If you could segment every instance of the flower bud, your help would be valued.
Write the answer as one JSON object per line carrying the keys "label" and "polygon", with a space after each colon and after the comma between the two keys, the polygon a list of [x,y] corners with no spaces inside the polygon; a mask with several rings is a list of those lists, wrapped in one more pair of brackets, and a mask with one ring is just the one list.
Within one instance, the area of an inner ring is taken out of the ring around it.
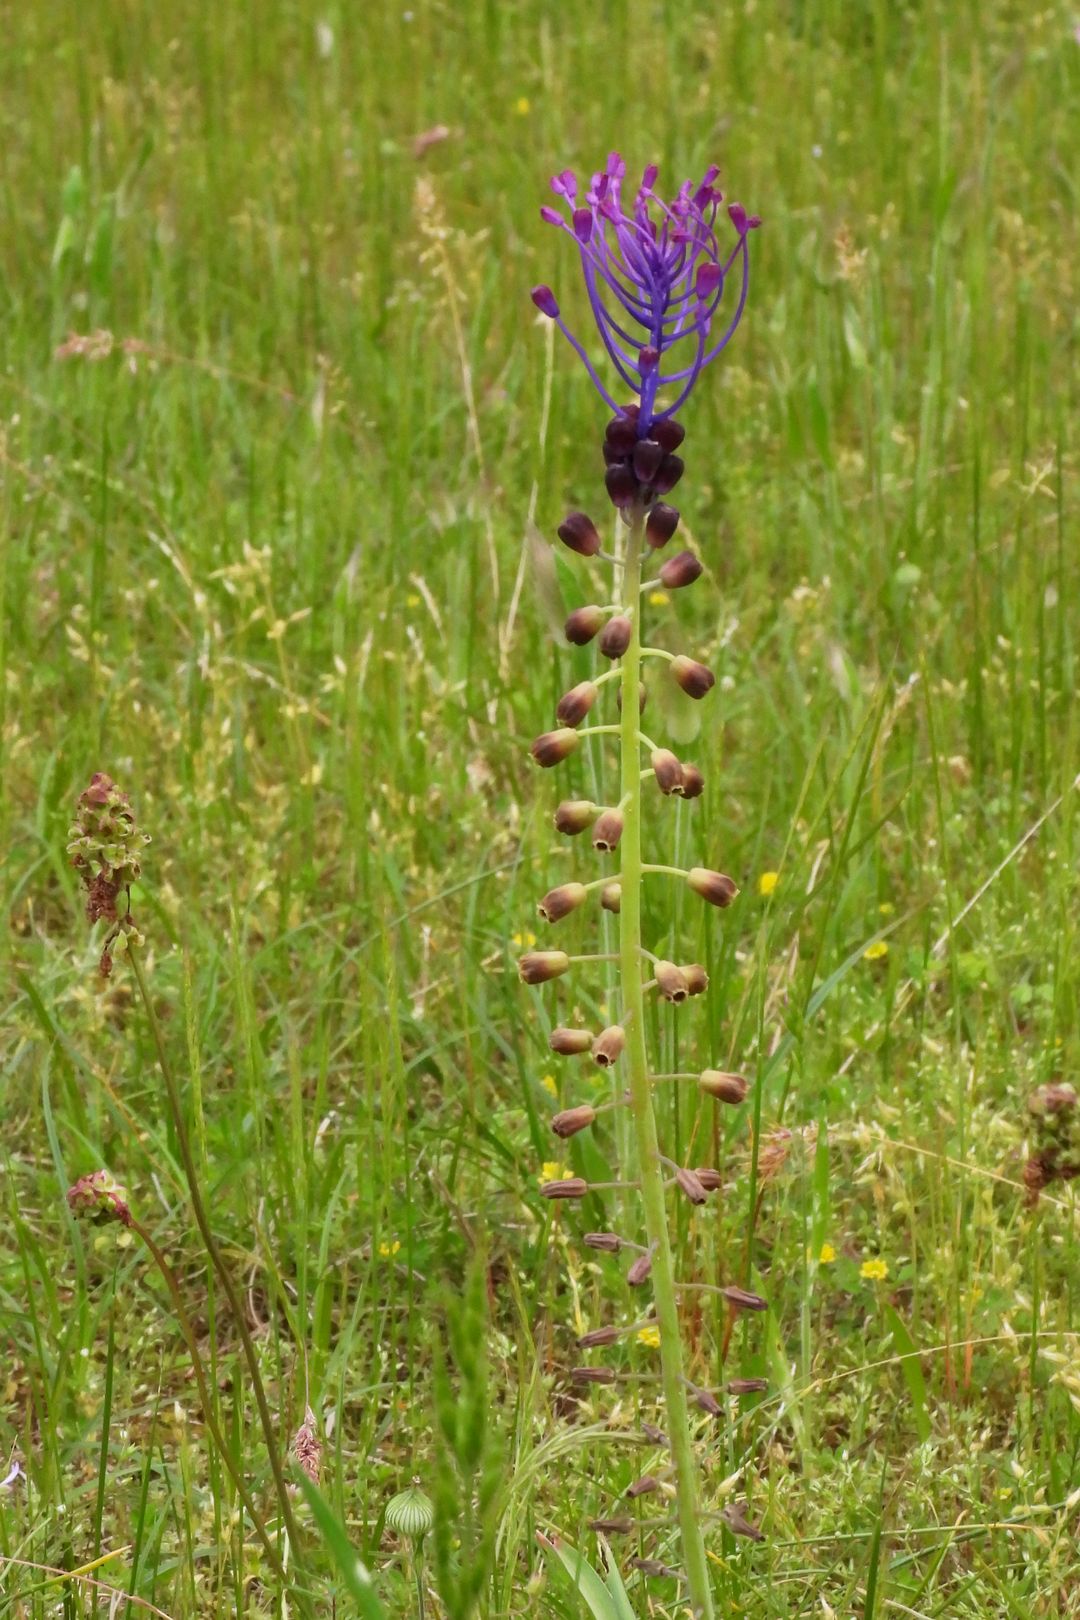
{"label": "flower bud", "polygon": [[622,1239],[616,1234],[612,1232],[591,1232],[585,1234],[583,1240],[586,1246],[598,1251],[617,1254],[622,1246]]}
{"label": "flower bud", "polygon": [[622,463],[608,467],[605,476],[605,485],[610,499],[617,508],[624,509],[632,505],[638,494],[638,484],[631,469]]}
{"label": "flower bud", "polygon": [[554,824],[557,831],[572,836],[578,835],[588,829],[596,819],[600,808],[591,801],[581,800],[579,801],[562,801],[554,813]]}
{"label": "flower bud", "polygon": [[560,1138],[567,1139],[593,1124],[596,1117],[596,1111],[590,1105],[580,1105],[557,1113],[550,1121],[552,1131]]}
{"label": "flower bud", "polygon": [[711,904],[720,908],[727,908],[739,893],[738,887],[731,878],[723,874],[696,866],[687,873],[687,880],[692,890]]}
{"label": "flower bud", "polygon": [[575,511],[569,513],[564,521],[558,528],[559,537],[567,547],[579,555],[587,557],[595,556],[601,549],[601,538],[592,520],[582,512]]}
{"label": "flower bud", "polygon": [[704,779],[700,770],[695,765],[683,763],[683,781],[682,796],[686,799],[693,799],[699,797],[703,791],[704,785]]}
{"label": "flower bud", "polygon": [[664,452],[660,445],[651,439],[638,440],[633,450],[632,463],[633,473],[640,483],[649,485],[664,459]]}
{"label": "flower bud", "polygon": [[539,285],[532,288],[530,296],[538,309],[545,315],[552,319],[557,319],[560,313],[557,301],[550,287],[543,285]]}
{"label": "flower bud", "polygon": [[602,1067],[608,1067],[615,1063],[625,1048],[625,1033],[621,1025],[612,1025],[603,1030],[596,1038],[593,1044],[592,1051],[595,1061]]}
{"label": "flower bud", "polygon": [[763,1378],[730,1379],[727,1387],[730,1394],[738,1396],[755,1393],[762,1393],[768,1390],[768,1380]]}
{"label": "flower bud", "polygon": [[628,1517],[615,1517],[594,1519],[587,1522],[587,1527],[590,1531],[604,1535],[627,1535],[633,1533],[635,1526],[634,1521]]}
{"label": "flower bud", "polygon": [[681,970],[687,985],[688,995],[693,996],[702,994],[708,989],[709,981],[708,975],[704,967],[700,964],[682,965]]}
{"label": "flower bud", "polygon": [[582,1367],[572,1369],[570,1373],[571,1382],[577,1384],[588,1384],[608,1385],[616,1383],[616,1374],[613,1369],[602,1367]]}
{"label": "flower bud", "polygon": [[679,589],[690,585],[699,578],[703,570],[703,566],[697,555],[687,550],[665,560],[659,571],[659,579],[663,586],[669,589]]}
{"label": "flower bud", "polygon": [[722,1177],[719,1171],[710,1167],[695,1167],[694,1173],[707,1193],[720,1190],[723,1184]]}
{"label": "flower bud", "polygon": [[660,1560],[652,1558],[633,1557],[628,1560],[629,1567],[637,1571],[647,1578],[681,1578],[680,1572],[667,1565]]}
{"label": "flower bud", "polygon": [[102,1169],[83,1176],[68,1189],[66,1195],[68,1206],[74,1215],[86,1214],[102,1221],[117,1221],[126,1228],[131,1226],[132,1218],[125,1191],[108,1170]]}
{"label": "flower bud", "polygon": [[715,683],[715,678],[712,672],[704,665],[683,655],[678,655],[672,661],[669,667],[673,677],[683,690],[694,699],[701,699],[710,691]]}
{"label": "flower bud", "polygon": [[662,793],[668,796],[681,793],[683,781],[683,769],[677,757],[669,750],[661,748],[653,751],[651,761],[657,783]]}
{"label": "flower bud", "polygon": [[637,422],[624,415],[619,415],[610,420],[605,431],[605,443],[622,458],[632,453],[638,441]]}
{"label": "flower bud", "polygon": [[560,1055],[579,1055],[591,1050],[594,1038],[592,1031],[562,1027],[557,1027],[550,1033],[549,1046],[552,1051]]}
{"label": "flower bud", "polygon": [[628,1269],[626,1279],[629,1286],[640,1286],[649,1277],[652,1267],[652,1250],[637,1257]]}
{"label": "flower bud", "polygon": [[621,910],[621,884],[617,881],[612,881],[604,886],[601,892],[601,905],[603,909],[614,914],[619,914]]}
{"label": "flower bud", "polygon": [[569,728],[563,728],[539,735],[531,746],[531,752],[534,759],[543,768],[550,768],[556,766],[572,754],[578,746],[579,740],[577,732]]}
{"label": "flower bud", "polygon": [[665,452],[672,453],[678,449],[685,437],[685,430],[680,422],[671,417],[654,420],[650,427],[650,434],[660,445]]}
{"label": "flower bud", "polygon": [[763,1297],[736,1286],[728,1286],[720,1290],[726,1299],[737,1309],[762,1312],[768,1309],[768,1303]]}
{"label": "flower bud", "polygon": [[564,631],[567,641],[574,645],[582,646],[588,644],[597,634],[604,624],[606,615],[598,605],[587,605],[574,610],[565,621]]}
{"label": "flower bud", "polygon": [[585,1197],[589,1191],[588,1184],[583,1178],[570,1178],[550,1181],[543,1184],[540,1189],[542,1197],[553,1200],[575,1200]]}
{"label": "flower bud", "polygon": [[598,818],[593,829],[593,846],[597,851],[608,852],[615,850],[621,838],[624,826],[623,812],[615,808],[610,808],[603,811]]}
{"label": "flower bud", "polygon": [[666,453],[656,473],[650,481],[653,488],[657,494],[665,494],[672,490],[682,477],[684,470],[684,462],[679,456]]}
{"label": "flower bud", "polygon": [[693,1205],[703,1205],[707,1200],[706,1191],[697,1175],[691,1170],[680,1167],[675,1170],[675,1179],[680,1189]]}
{"label": "flower bud", "polygon": [[655,966],[654,972],[658,988],[666,1001],[679,1005],[689,997],[689,989],[684,974],[679,967],[668,961],[659,961]]}
{"label": "flower bud", "polygon": [[633,628],[630,619],[624,615],[616,615],[610,619],[601,632],[598,644],[600,652],[610,659],[620,658],[626,651],[632,638]]}
{"label": "flower bud", "polygon": [[704,1070],[699,1077],[698,1086],[701,1091],[719,1101],[733,1106],[743,1103],[748,1093],[750,1085],[742,1075],[711,1070]]}
{"label": "flower bud", "polygon": [[588,1332],[577,1338],[576,1342],[577,1348],[591,1348],[609,1345],[617,1341],[619,1337],[619,1330],[613,1326],[609,1326]]}
{"label": "flower bud", "polygon": [[654,1445],[666,1447],[668,1443],[667,1434],[661,1428],[642,1418],[640,1424],[641,1428],[647,1439]]}
{"label": "flower bud", "polygon": [[626,1488],[625,1495],[631,1499],[654,1492],[660,1488],[660,1482],[655,1476],[647,1475],[641,1477]]}
{"label": "flower bud", "polygon": [[587,898],[587,889],[580,883],[572,882],[557,887],[548,892],[538,904],[538,913],[547,922],[554,923],[567,915],[585,902]]}
{"label": "flower bud", "polygon": [[[639,714],[644,712],[647,704],[647,691],[643,682],[639,682]],[[617,693],[617,706],[621,714],[623,705],[621,684]]]}
{"label": "flower bud", "polygon": [[570,959],[564,951],[532,951],[519,958],[518,969],[521,980],[526,984],[534,985],[549,981],[567,972],[570,966]]}
{"label": "flower bud", "polygon": [[557,706],[556,717],[562,725],[572,727],[578,726],[591,709],[598,695],[598,687],[592,681],[583,681],[572,688],[561,697]]}
{"label": "flower bud", "polygon": [[693,1397],[695,1403],[700,1409],[713,1416],[719,1417],[723,1415],[722,1408],[710,1392],[703,1390],[694,1390]]}
{"label": "flower bud", "polygon": [[679,522],[679,512],[674,508],[662,502],[658,502],[649,509],[646,520],[646,540],[652,549],[659,549],[669,541],[676,530]]}

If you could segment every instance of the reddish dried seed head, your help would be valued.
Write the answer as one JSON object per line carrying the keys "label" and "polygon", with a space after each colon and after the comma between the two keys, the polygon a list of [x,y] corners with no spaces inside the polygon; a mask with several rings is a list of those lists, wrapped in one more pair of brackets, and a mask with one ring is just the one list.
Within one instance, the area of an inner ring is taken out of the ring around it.
{"label": "reddish dried seed head", "polygon": [[723,1184],[722,1177],[719,1171],[710,1167],[695,1167],[693,1172],[707,1193],[719,1190]]}
{"label": "reddish dried seed head", "polygon": [[675,1170],[675,1179],[680,1189],[693,1205],[703,1205],[707,1200],[706,1191],[696,1174],[691,1170],[680,1167]]}

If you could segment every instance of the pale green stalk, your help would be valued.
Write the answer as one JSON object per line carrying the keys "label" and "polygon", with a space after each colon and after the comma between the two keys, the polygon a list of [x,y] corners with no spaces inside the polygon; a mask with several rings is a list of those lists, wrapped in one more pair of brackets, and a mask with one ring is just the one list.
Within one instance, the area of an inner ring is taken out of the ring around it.
{"label": "pale green stalk", "polygon": [[664,1173],[658,1143],[645,1038],[641,924],[641,781],[639,725],[639,679],[641,659],[641,568],[644,521],[640,509],[634,513],[626,549],[622,601],[633,626],[632,640],[622,658],[621,789],[625,806],[621,852],[620,962],[629,1088],[647,1240],[654,1250],[651,1277],[660,1341],[660,1355],[670,1449],[675,1466],[683,1564],[693,1613],[702,1620],[712,1620],[714,1610],[699,1511],[697,1473],[690,1435],[680,1327],[665,1202]]}

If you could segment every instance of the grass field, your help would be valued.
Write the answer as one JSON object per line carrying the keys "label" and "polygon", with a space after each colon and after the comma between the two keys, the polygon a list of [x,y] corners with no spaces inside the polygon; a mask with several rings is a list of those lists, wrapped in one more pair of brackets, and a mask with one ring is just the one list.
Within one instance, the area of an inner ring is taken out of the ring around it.
{"label": "grass field", "polygon": [[[615,1179],[618,1129],[554,1145],[552,1107],[610,1094],[611,1082],[551,1058],[546,1034],[570,1007],[561,986],[524,989],[512,967],[544,890],[576,873],[577,853],[550,830],[557,796],[591,792],[610,755],[580,753],[554,782],[527,758],[560,693],[594,666],[556,633],[567,606],[589,600],[586,566],[549,548],[568,503],[602,512],[597,449],[606,416],[576,361],[527,299],[537,281],[582,313],[571,248],[537,219],[553,170],[597,167],[612,147],[676,180],[718,160],[726,190],[762,214],[746,321],[687,409],[683,522],[708,571],[685,600],[654,603],[656,635],[696,650],[719,675],[707,704],[653,700],[656,722],[703,766],[705,797],[649,822],[653,859],[723,867],[743,890],[724,915],[647,890],[651,927],[712,975],[689,1019],[655,1026],[669,1068],[738,1068],[755,1082],[750,1103],[722,1112],[664,1090],[661,1123],[685,1162],[718,1164],[726,1185],[701,1211],[672,1204],[682,1278],[760,1287],[770,1310],[731,1321],[719,1295],[683,1296],[690,1374],[700,1386],[759,1376],[770,1388],[696,1424],[718,1613],[749,1616],[1063,1617],[1080,1614],[1080,1231],[1074,1186],[1059,1177],[1031,1200],[1024,1164],[1048,1139],[1028,1099],[1079,1070],[1077,454],[1080,50],[1070,9],[1000,0],[746,0],[730,5],[262,1],[258,6],[47,0],[5,7],[0,72],[0,501],[3,935],[0,1472],[23,1470],[0,1494],[0,1615],[323,1614],[358,1612],[303,1497],[287,1597],[208,1436],[174,1302],[130,1230],[75,1222],[63,1195],[76,1178],[107,1165],[172,1266],[207,1365],[220,1428],[276,1541],[282,1525],[243,1349],[195,1226],[149,1023],[124,957],[104,982],[65,845],[76,798],[96,769],[118,779],[152,838],[134,900],[149,981],[215,1232],[239,1286],[284,1454],[310,1403],[323,1448],[321,1488],[393,1616],[459,1614],[436,1565],[385,1524],[387,1501],[417,1477],[466,1570],[483,1519],[440,1438],[436,1409],[470,1400],[496,1490],[475,1564],[481,1616],[585,1613],[536,1544],[538,1529],[600,1558],[590,1520],[630,1514],[635,1528],[611,1539],[635,1614],[685,1614],[676,1582],[631,1568],[630,1559],[679,1560],[666,1493],[626,1505],[626,1484],[664,1459],[640,1427],[660,1414],[650,1335],[616,1349],[617,1387],[572,1389],[576,1334],[639,1312],[618,1263],[581,1245],[584,1230],[635,1221],[632,1193],[556,1206],[538,1195],[545,1165]],[[573,992],[585,1020],[601,1018],[614,968],[601,964]],[[484,1286],[443,1350],[470,1263]],[[734,1503],[765,1537],[732,1535]],[[563,925],[585,951],[593,924]]]}

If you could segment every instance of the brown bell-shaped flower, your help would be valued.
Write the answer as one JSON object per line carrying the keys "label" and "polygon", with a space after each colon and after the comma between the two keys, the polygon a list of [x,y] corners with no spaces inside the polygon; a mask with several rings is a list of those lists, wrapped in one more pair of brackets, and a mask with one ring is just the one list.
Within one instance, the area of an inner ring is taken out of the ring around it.
{"label": "brown bell-shaped flower", "polygon": [[703,791],[704,785],[703,775],[696,765],[683,763],[683,775],[682,796],[687,800],[699,797]]}
{"label": "brown bell-shaped flower", "polygon": [[686,1000],[690,994],[685,975],[679,967],[669,961],[662,960],[656,963],[654,970],[657,986],[665,1000],[671,1003],[680,1004]]}
{"label": "brown bell-shaped flower", "polygon": [[566,1139],[591,1126],[596,1118],[596,1111],[590,1105],[579,1105],[560,1112],[553,1116],[550,1122],[552,1131],[560,1138]]}
{"label": "brown bell-shaped flower", "polygon": [[633,628],[631,621],[627,616],[619,614],[608,620],[601,633],[598,644],[600,652],[605,656],[613,660],[622,656],[626,651],[632,638]]}
{"label": "brown bell-shaped flower", "polygon": [[608,1067],[615,1063],[624,1050],[626,1042],[624,1029],[619,1025],[612,1025],[603,1030],[595,1039],[592,1050],[595,1061],[602,1067]]}
{"label": "brown bell-shaped flower", "polygon": [[584,513],[575,511],[568,514],[563,523],[559,525],[558,532],[559,537],[568,548],[580,555],[587,557],[595,556],[601,549],[601,538],[592,520]]}
{"label": "brown bell-shaped flower", "polygon": [[598,687],[592,681],[582,681],[566,692],[559,700],[556,711],[556,717],[563,726],[577,727],[590,711],[598,695]]}
{"label": "brown bell-shaped flower", "polygon": [[685,550],[665,560],[659,571],[659,580],[664,587],[670,589],[679,589],[690,585],[699,578],[703,570],[703,566],[699,558],[691,551]]}
{"label": "brown bell-shaped flower", "polygon": [[554,923],[576,909],[586,901],[588,891],[582,883],[571,882],[559,886],[548,892],[539,902],[537,908],[539,915],[547,922]]}
{"label": "brown bell-shaped flower", "polygon": [[696,866],[687,873],[687,881],[692,890],[711,904],[720,908],[727,908],[739,893],[738,887],[729,876]]}
{"label": "brown bell-shaped flower", "polygon": [[531,985],[541,984],[564,974],[570,968],[570,959],[564,951],[530,951],[518,960],[518,969],[521,980],[525,983]]}
{"label": "brown bell-shaped flower", "polygon": [[669,749],[659,748],[651,753],[651,762],[656,780],[661,792],[666,795],[681,794],[683,785],[683,769],[677,757]]}
{"label": "brown bell-shaped flower", "polygon": [[670,672],[683,691],[695,699],[701,699],[711,690],[715,683],[715,677],[707,667],[700,663],[683,655],[678,655],[670,662]]}
{"label": "brown bell-shaped flower", "polygon": [[601,813],[593,826],[593,847],[600,852],[610,852],[616,849],[623,833],[624,825],[623,813],[616,808],[608,808]]}
{"label": "brown bell-shaped flower", "polygon": [[579,738],[576,730],[566,727],[539,735],[531,745],[531,755],[542,768],[551,768],[566,760],[579,746]]}
{"label": "brown bell-shaped flower", "polygon": [[621,911],[621,883],[616,880],[605,884],[601,892],[601,907],[610,913],[617,914]]}
{"label": "brown bell-shaped flower", "polygon": [[600,812],[600,807],[589,801],[584,800],[574,801],[567,800],[560,803],[554,813],[554,825],[559,832],[572,836],[578,835],[586,830],[593,824]]}
{"label": "brown bell-shaped flower", "polygon": [[661,549],[671,538],[679,524],[679,512],[674,508],[662,502],[658,502],[650,508],[646,518],[646,540],[652,549]]}
{"label": "brown bell-shaped flower", "polygon": [[700,1090],[718,1101],[734,1106],[743,1103],[749,1091],[749,1084],[743,1075],[712,1070],[705,1070],[699,1075],[698,1084]]}
{"label": "brown bell-shaped flower", "polygon": [[580,1055],[591,1050],[595,1036],[590,1030],[559,1027],[553,1029],[549,1038],[549,1047],[555,1053],[561,1055]]}
{"label": "brown bell-shaped flower", "polygon": [[598,633],[605,623],[607,615],[598,605],[587,605],[572,611],[565,621],[564,631],[567,641],[574,645],[582,646],[588,644]]}

